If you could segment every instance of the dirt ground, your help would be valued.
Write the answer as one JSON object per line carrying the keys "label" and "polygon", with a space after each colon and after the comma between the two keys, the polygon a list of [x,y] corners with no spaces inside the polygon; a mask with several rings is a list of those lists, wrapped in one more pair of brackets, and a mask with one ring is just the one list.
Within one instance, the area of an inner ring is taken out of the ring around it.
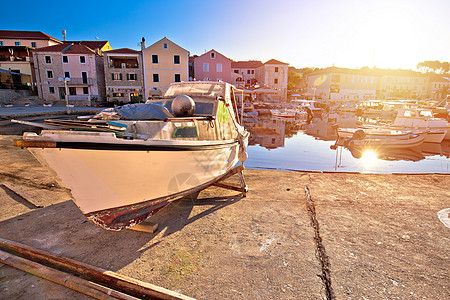
{"label": "dirt ground", "polygon": [[[160,225],[155,234],[127,230],[116,232],[102,230],[89,223],[71,199],[70,193],[58,185],[50,172],[42,167],[27,150],[12,147],[13,136],[0,136],[0,184],[11,184],[45,207],[35,208],[0,185],[0,237],[49,251],[160,286],[199,299],[352,299],[400,298],[405,299],[445,299],[450,297],[450,265],[449,260],[450,230],[437,218],[437,212],[450,206],[450,175],[382,175],[302,173],[255,170],[245,170],[245,176],[251,192],[244,198],[236,192],[215,188],[204,190],[195,202],[185,199],[175,202],[150,219]],[[0,299],[88,299],[88,297],[0,263]],[[310,196],[305,191],[307,186]]]}

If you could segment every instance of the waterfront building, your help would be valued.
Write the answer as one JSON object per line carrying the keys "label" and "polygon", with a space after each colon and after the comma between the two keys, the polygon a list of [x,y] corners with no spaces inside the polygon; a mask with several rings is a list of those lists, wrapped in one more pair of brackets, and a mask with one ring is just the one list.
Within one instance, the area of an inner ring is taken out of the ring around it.
{"label": "waterfront building", "polygon": [[220,53],[213,49],[199,56],[194,59],[194,76],[195,80],[208,81],[222,81],[232,83],[231,76],[231,60]]}
{"label": "waterfront building", "polygon": [[[1,80],[2,86],[4,88],[25,88],[26,86],[33,87],[36,80],[35,79],[34,69],[32,55],[32,50],[37,48],[62,44],[62,42],[40,31],[26,31],[4,30],[0,30],[0,69],[10,72],[16,73],[16,75],[10,73],[2,72],[3,73],[13,75],[11,76],[5,76],[5,80]],[[17,75],[19,73],[24,75]]]}
{"label": "waterfront building", "polygon": [[379,83],[377,87],[377,99],[410,99],[421,100],[429,98],[427,91],[429,79],[427,75],[409,70],[384,70],[376,69],[375,71],[379,77]]}
{"label": "waterfront building", "polygon": [[236,86],[241,88],[254,86],[257,84],[256,75],[256,69],[263,65],[261,61],[251,60],[249,61],[231,61],[231,68],[232,75],[231,79],[232,81],[231,83]]}
{"label": "waterfront building", "polygon": [[307,98],[316,100],[318,99],[336,101],[357,101],[371,99],[375,99],[377,86],[377,77],[363,70],[356,70],[333,67],[315,71],[307,75]]}
{"label": "waterfront building", "polygon": [[154,94],[164,94],[171,83],[176,82],[188,81],[188,75],[189,51],[188,51],[165,37],[164,38],[145,48],[145,38],[142,42],[141,45],[143,60],[143,66],[145,90],[145,99],[147,99]]}
{"label": "waterfront building", "polygon": [[307,85],[307,91],[304,95],[311,99],[315,99],[331,101],[361,101],[371,99],[423,99],[427,97],[427,86],[428,78],[423,74],[409,70],[370,69],[368,67],[360,69],[350,69],[334,67],[330,67],[312,72],[306,75]]}
{"label": "waterfront building", "polygon": [[141,52],[127,48],[122,48],[103,52],[104,58],[105,81],[106,89],[106,100],[110,102],[120,103],[139,102],[143,101],[143,73]]}
{"label": "waterfront building", "polygon": [[446,96],[450,94],[450,76],[445,76],[434,74],[429,76],[431,77],[430,78],[428,88],[428,94],[430,95],[430,99],[438,101],[442,100],[446,98]]}
{"label": "waterfront building", "polygon": [[280,92],[276,95],[271,98],[281,101],[285,101],[287,97],[288,70],[288,64],[274,59],[271,59],[262,65],[256,68],[256,80],[260,86],[264,86],[278,91]]}
{"label": "waterfront building", "polygon": [[55,101],[65,100],[66,90],[64,78],[66,78],[68,99],[71,104],[80,105],[91,105],[105,100],[105,82],[103,57],[99,51],[95,51],[84,45],[70,43],[72,44],[62,44],[34,49],[33,56],[36,75],[38,95],[40,99]]}

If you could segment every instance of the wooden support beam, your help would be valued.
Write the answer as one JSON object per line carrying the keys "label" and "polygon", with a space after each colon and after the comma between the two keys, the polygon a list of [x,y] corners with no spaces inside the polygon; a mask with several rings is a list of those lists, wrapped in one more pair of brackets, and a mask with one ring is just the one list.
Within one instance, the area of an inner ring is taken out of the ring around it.
{"label": "wooden support beam", "polygon": [[139,298],[174,300],[191,300],[194,299],[173,291],[138,280],[133,278],[100,268],[40,249],[36,248],[12,241],[0,238],[0,250],[8,252],[61,271],[71,273],[85,279]]}
{"label": "wooden support beam", "polygon": [[228,189],[241,192],[244,193],[244,189],[243,188],[236,185],[229,183],[221,182],[217,182],[213,184],[213,186],[222,187],[220,188]]}
{"label": "wooden support beam", "polygon": [[75,276],[59,271],[29,260],[14,255],[0,250],[0,262],[42,278],[53,282],[97,299],[121,299],[126,300],[139,299],[117,291],[97,284]]}

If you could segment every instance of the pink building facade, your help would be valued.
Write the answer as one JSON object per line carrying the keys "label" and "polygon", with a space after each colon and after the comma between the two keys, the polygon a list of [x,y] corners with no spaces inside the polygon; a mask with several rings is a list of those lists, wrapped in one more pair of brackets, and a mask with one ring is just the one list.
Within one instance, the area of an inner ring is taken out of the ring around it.
{"label": "pink building facade", "polygon": [[208,81],[221,81],[225,82],[232,83],[231,76],[231,60],[213,49],[204,54],[195,58],[194,61],[194,76],[195,80]]}

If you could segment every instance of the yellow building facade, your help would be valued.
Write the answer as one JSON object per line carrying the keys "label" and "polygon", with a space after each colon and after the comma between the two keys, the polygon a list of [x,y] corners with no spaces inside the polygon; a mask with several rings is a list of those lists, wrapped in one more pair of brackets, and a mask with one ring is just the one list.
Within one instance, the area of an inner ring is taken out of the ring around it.
{"label": "yellow building facade", "polygon": [[164,38],[145,48],[145,40],[141,43],[143,59],[143,68],[145,92],[145,99],[149,99],[152,95],[160,93],[164,94],[171,83],[176,82],[188,81],[188,73],[189,51],[186,50],[168,39],[165,36]]}

